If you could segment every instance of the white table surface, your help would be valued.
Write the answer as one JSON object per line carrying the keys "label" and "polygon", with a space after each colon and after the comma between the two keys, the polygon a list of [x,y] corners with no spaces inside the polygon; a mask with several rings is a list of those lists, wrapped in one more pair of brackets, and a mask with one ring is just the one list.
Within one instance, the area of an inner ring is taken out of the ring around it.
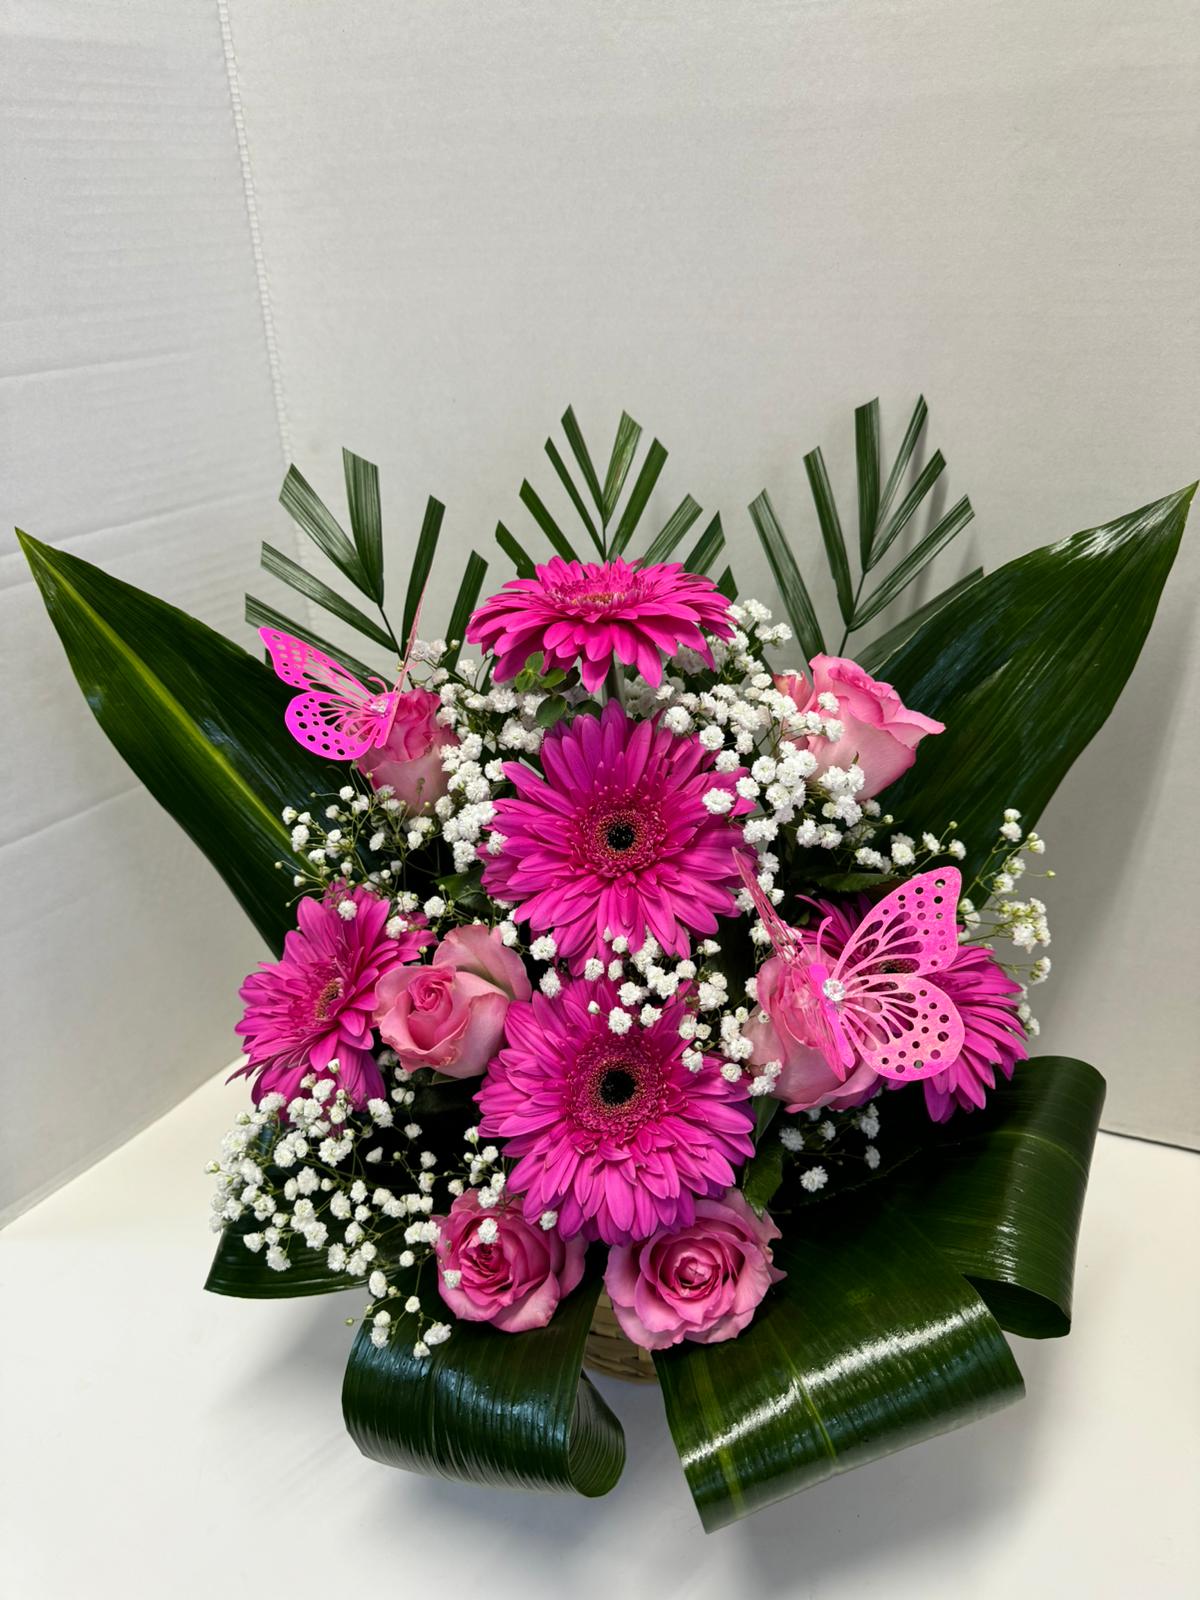
{"label": "white table surface", "polygon": [[842,1476],[707,1538],[699,1528],[653,1388],[601,1381],[626,1430],[629,1460],[617,1489],[603,1500],[480,1489],[401,1473],[362,1459],[342,1428],[339,1392],[355,1296],[252,1303],[202,1293],[212,1242],[205,1225],[210,1182],[201,1170],[245,1092],[216,1082],[0,1234],[0,1452],[0,1594],[7,1600],[312,1596],[491,1600],[830,1597],[1191,1597],[1200,1593],[1199,1306],[1194,1240],[1200,1212],[1200,1159],[1181,1151],[1101,1135],[1096,1155],[1079,1260],[1075,1330],[1067,1341],[1015,1342],[1028,1398],[993,1418]]}

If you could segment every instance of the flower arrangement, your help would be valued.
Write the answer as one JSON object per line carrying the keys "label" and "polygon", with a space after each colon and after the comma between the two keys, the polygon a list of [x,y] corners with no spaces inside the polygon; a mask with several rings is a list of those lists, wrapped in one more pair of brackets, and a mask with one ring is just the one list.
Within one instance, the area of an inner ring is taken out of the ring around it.
{"label": "flower arrangement", "polygon": [[357,1324],[342,1403],[359,1448],[384,1462],[482,1481],[605,1493],[623,1465],[620,1424],[582,1369],[655,1377],[705,1527],[1017,1398],[1022,1384],[1003,1331],[1043,1337],[1068,1331],[1074,1246],[1104,1081],[1072,1058],[1030,1056],[1038,1030],[1029,995],[1051,972],[1039,811],[1111,707],[1137,657],[1181,535],[1190,489],[985,575],[975,570],[864,645],[856,640],[971,519],[966,499],[910,537],[944,460],[919,464],[923,400],[884,478],[877,402],[857,411],[858,580],[820,451],[805,461],[844,631],[833,655],[795,556],[765,493],[749,509],[785,604],[786,624],[714,568],[726,536],[715,516],[683,561],[675,556],[701,509],[688,496],[636,558],[630,552],[667,457],[654,440],[633,477],[641,430],[623,415],[603,482],[572,411],[546,452],[590,547],[583,560],[556,515],[528,482],[520,497],[555,553],[538,563],[502,523],[496,540],[518,573],[481,602],[486,562],[472,553],[444,638],[422,637],[418,619],[444,511],[430,500],[396,629],[386,611],[378,473],[346,453],[349,535],[293,468],[281,498],[298,525],[379,617],[268,544],[265,568],[379,651],[373,666],[250,597],[269,664],[91,565],[21,537],[83,690],[120,752],[213,860],[275,953],[244,980],[239,1034],[250,1095],[211,1166],[218,1248],[208,1288],[251,1297],[351,1291]]}

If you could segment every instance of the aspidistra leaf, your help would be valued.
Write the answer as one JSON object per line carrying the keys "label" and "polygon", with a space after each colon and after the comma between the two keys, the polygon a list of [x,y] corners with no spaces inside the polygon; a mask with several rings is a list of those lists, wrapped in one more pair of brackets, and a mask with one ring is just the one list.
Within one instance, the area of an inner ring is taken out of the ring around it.
{"label": "aspidistra leaf", "polygon": [[867,672],[877,676],[887,659],[930,618],[956,600],[984,576],[984,568],[977,567],[894,625],[868,645],[856,647],[855,658]]}
{"label": "aspidistra leaf", "polygon": [[973,583],[953,605],[939,610],[876,667],[896,688],[907,705],[946,724],[946,732],[923,741],[918,762],[887,794],[888,810],[917,829],[938,832],[955,819],[967,848],[964,882],[983,867],[1007,806],[1022,811],[1021,827],[1031,828],[1077,756],[1104,723],[1136,662],[1173,563],[1196,485],[1192,485],[1130,514],[1022,556]]}
{"label": "aspidistra leaf", "polygon": [[371,1345],[369,1326],[360,1328],[347,1365],[342,1398],[346,1426],[362,1454],[386,1464],[474,1483],[572,1491],[591,1497],[607,1493],[617,1481],[624,1463],[624,1439],[619,1423],[581,1369],[586,1339],[600,1286],[596,1270],[560,1304],[548,1326],[512,1336],[482,1323],[455,1322],[451,1338],[421,1358],[412,1353],[417,1334],[416,1317],[400,1312],[389,1343],[380,1350]]}
{"label": "aspidistra leaf", "polygon": [[302,804],[310,793],[336,789],[340,771],[316,760],[287,733],[282,716],[291,693],[263,663],[180,610],[114,578],[80,559],[19,533],[20,542],[81,689],[101,727],[138,778],[207,855],[266,941],[277,951],[294,920],[291,874],[298,867],[281,814],[284,805]]}
{"label": "aspidistra leaf", "polygon": [[1022,1396],[1022,1380],[999,1325],[975,1290],[919,1230],[870,1192],[804,1208],[787,1223],[787,1237],[774,1245],[776,1264],[787,1273],[736,1340],[708,1345],[687,1342],[654,1355],[671,1432],[703,1524],[709,1532],[817,1482],[989,1413]]}

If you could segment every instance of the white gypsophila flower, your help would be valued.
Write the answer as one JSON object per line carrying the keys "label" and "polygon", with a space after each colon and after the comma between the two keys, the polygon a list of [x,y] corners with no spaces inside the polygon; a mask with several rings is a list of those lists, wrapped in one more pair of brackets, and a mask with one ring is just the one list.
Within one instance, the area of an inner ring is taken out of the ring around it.
{"label": "white gypsophila flower", "polygon": [[618,1006],[614,1006],[609,1012],[607,1020],[609,1029],[614,1035],[623,1035],[629,1032],[632,1025],[633,1020],[629,1012]]}
{"label": "white gypsophila flower", "polygon": [[549,934],[544,934],[534,939],[529,948],[529,952],[532,958],[537,961],[546,962],[553,960],[557,954],[557,947],[555,939]]}
{"label": "white gypsophila flower", "polygon": [[806,1170],[801,1176],[801,1185],[808,1193],[813,1193],[824,1187],[829,1179],[826,1170],[819,1165]]}
{"label": "white gypsophila flower", "polygon": [[553,969],[549,969],[541,975],[539,982],[539,989],[549,999],[557,998],[562,991],[562,983],[557,973]]}

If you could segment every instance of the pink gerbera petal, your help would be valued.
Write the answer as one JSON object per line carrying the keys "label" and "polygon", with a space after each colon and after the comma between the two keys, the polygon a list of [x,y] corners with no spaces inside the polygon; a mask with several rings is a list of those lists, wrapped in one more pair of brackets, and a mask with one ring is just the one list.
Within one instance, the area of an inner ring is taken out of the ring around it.
{"label": "pink gerbera petal", "polygon": [[568,562],[557,556],[536,570],[535,579],[513,579],[475,611],[466,630],[467,639],[495,652],[495,677],[499,682],[515,676],[532,654],[542,653],[544,671],[578,666],[585,686],[592,693],[599,687],[614,659],[636,669],[652,685],[661,682],[661,651],[672,655],[684,644],[708,656],[706,633],[726,640],[734,632],[728,601],[708,578],[686,571],[680,563],[640,565],[619,559],[603,563]]}
{"label": "pink gerbera petal", "polygon": [[726,1082],[717,1059],[707,1057],[698,1073],[685,1066],[679,1028],[687,1006],[682,995],[666,1005],[658,1022],[617,1036],[608,1028],[607,1015],[618,1002],[615,983],[571,981],[554,1002],[540,996],[510,1006],[506,1020],[507,1045],[489,1065],[478,1099],[481,1134],[506,1141],[504,1155],[516,1161],[507,1190],[523,1197],[524,1214],[531,1223],[554,1210],[560,1235],[579,1233],[614,1244],[644,1238],[663,1227],[685,1226],[693,1220],[696,1196],[719,1194],[752,1151],[752,1120],[745,1085]]}
{"label": "pink gerbera petal", "polygon": [[[601,949],[605,935],[626,937],[635,953],[651,934],[668,954],[686,956],[691,934],[712,934],[716,915],[734,915],[739,853],[753,860],[735,819],[752,806],[735,789],[743,770],[717,772],[712,755],[693,737],[678,737],[648,721],[632,722],[617,702],[609,702],[600,717],[582,716],[551,731],[541,749],[544,781],[517,763],[504,768],[519,797],[498,799],[492,826],[504,844],[488,861],[482,881],[487,892],[515,905],[536,934],[552,932],[560,955],[578,971],[583,961]],[[729,812],[715,815],[703,802],[712,789],[731,795]]]}

